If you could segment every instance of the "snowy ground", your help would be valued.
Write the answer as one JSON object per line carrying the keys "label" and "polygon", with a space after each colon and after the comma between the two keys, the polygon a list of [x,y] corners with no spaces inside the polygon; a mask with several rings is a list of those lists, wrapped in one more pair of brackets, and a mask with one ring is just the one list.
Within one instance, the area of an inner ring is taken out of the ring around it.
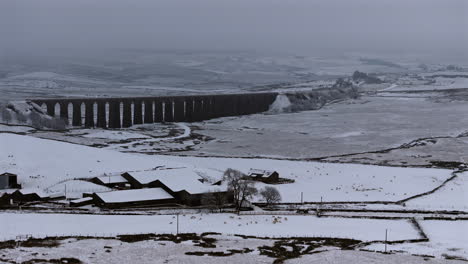
{"label": "snowy ground", "polygon": [[428,264],[445,263],[451,263],[456,264],[467,263],[464,261],[450,261],[442,259],[425,258],[421,257],[404,255],[399,254],[397,255],[387,255],[376,253],[367,252],[347,251],[329,251],[322,253],[309,255],[305,255],[300,258],[286,261],[285,263],[291,264],[312,263],[330,263],[337,264],[360,263],[371,263],[394,264],[398,264],[402,263],[409,264],[417,264],[424,263]]}
{"label": "snowy ground", "polygon": [[[389,245],[388,249],[396,251],[400,250],[406,252],[423,255],[430,255],[438,257],[444,257],[448,256],[454,258],[468,259],[468,221],[420,221],[420,225],[427,235],[430,240],[429,242],[425,242],[409,244],[401,244]],[[367,247],[368,249],[381,251],[383,244],[374,244]]]}
{"label": "snowy ground", "polygon": [[[383,150],[400,146],[416,139],[439,136],[456,137],[468,130],[468,117],[464,114],[468,109],[466,101],[440,102],[432,101],[429,96],[418,98],[369,97],[365,96],[357,100],[350,100],[329,105],[319,110],[285,114],[244,116],[208,121],[199,125],[197,133],[216,139],[209,142],[195,146],[193,151],[184,152],[185,155],[216,156],[297,158],[300,159],[315,158]],[[439,155],[429,158],[436,160],[444,156],[440,150]],[[468,159],[468,154],[463,149],[461,153]],[[402,157],[399,163],[403,166],[405,158]]]}
{"label": "snowy ground", "polygon": [[[221,262],[230,263],[272,263],[274,259],[261,254],[257,248],[266,246],[271,247],[274,240],[243,239],[238,237],[213,235],[209,238],[216,238],[216,248],[204,248],[197,246],[190,240],[176,244],[170,241],[156,241],[152,240],[130,243],[112,239],[68,239],[61,241],[57,247],[22,247],[0,250],[0,254],[5,255],[0,259],[13,260],[19,262],[37,258],[46,259],[75,258],[87,263],[117,263],[126,262],[149,263],[211,263],[216,264]],[[456,264],[465,262],[399,254],[385,254],[361,251],[347,250],[342,251],[332,247],[323,247],[315,249],[320,252],[284,261],[287,263],[335,263],[339,264],[354,263],[367,263],[398,264],[402,263],[415,264],[423,263],[430,264],[440,264],[445,263]],[[222,252],[229,253],[229,250],[245,250],[245,248],[252,249],[252,252],[219,257],[209,256],[196,256],[184,254],[188,252]]]}
{"label": "snowy ground", "polygon": [[438,210],[444,209],[453,210],[468,211],[468,172],[458,173],[456,178],[434,193],[430,195],[421,197],[407,202],[406,206],[410,208]]}
{"label": "snowy ground", "polygon": [[[382,240],[386,228],[389,232],[389,241],[421,237],[409,222],[403,220],[395,221],[362,219],[318,218],[307,216],[270,217],[223,215],[181,215],[179,219],[181,232],[194,232],[201,233],[207,230],[221,232],[221,235],[208,235],[215,240],[215,248],[203,248],[196,245],[194,241],[188,240],[178,244],[168,241],[159,241],[151,239],[130,243],[111,238],[105,239],[70,239],[60,240],[56,246],[41,247],[39,242],[35,247],[4,248],[0,250],[0,260],[25,260],[35,258],[47,259],[76,258],[87,263],[107,263],[112,260],[132,259],[143,263],[150,260],[156,263],[170,262],[177,263],[192,263],[196,260],[205,263],[219,263],[219,257],[199,256],[188,256],[185,252],[226,252],[248,248],[250,252],[235,254],[236,258],[223,256],[222,260],[232,263],[270,263],[274,260],[261,255],[260,248],[273,246],[275,239],[240,238],[231,233],[265,236],[293,236],[287,241],[294,242],[294,236],[349,237],[366,241],[373,240]],[[175,233],[174,216],[117,216],[34,214],[35,221],[41,224],[41,230],[30,224],[31,214],[0,214],[5,223],[0,230],[2,235],[1,239],[15,238],[19,234],[38,238],[48,235],[84,235],[104,237],[125,233],[125,234],[154,232],[165,233]],[[285,263],[301,263],[315,261],[322,263],[326,260],[332,263],[349,263],[358,260],[362,263],[430,263],[459,263],[444,261],[444,258],[466,258],[466,237],[457,235],[461,229],[466,228],[466,222],[423,221],[422,225],[432,242],[394,244],[386,246],[392,255],[358,251],[340,251],[338,247],[328,246],[317,247],[316,252],[325,251],[326,252],[300,256]],[[367,250],[384,251],[384,245],[377,242],[366,247]],[[292,250],[286,244],[284,250]]]}
{"label": "snowy ground", "polygon": [[[237,169],[247,173],[251,168],[277,170],[283,178],[295,179],[295,183],[276,185],[283,198],[283,202],[299,202],[302,191],[304,201],[337,201],[398,201],[411,196],[434,189],[450,176],[451,171],[442,169],[404,168],[346,164],[332,164],[312,162],[259,159],[239,159],[217,158],[183,157],[121,153],[116,151],[95,148],[19,135],[2,133],[0,137],[0,170],[18,174],[20,183],[26,188],[39,188],[45,190],[64,190],[64,185],[58,185],[77,178],[87,178],[110,174],[114,175],[128,171],[137,171],[148,170],[159,166],[174,167],[178,168],[185,167],[192,168],[203,173],[208,177],[214,179],[220,179],[226,169],[231,168]],[[85,191],[93,188],[88,182],[86,186],[79,187],[75,185],[80,182],[76,182],[72,189]],[[258,183],[259,188],[265,185]],[[213,188],[207,184],[207,189]]]}
{"label": "snowy ground", "polygon": [[[441,92],[437,93],[410,94],[406,93],[398,95],[391,93],[392,97],[379,95],[364,96],[357,100],[348,100],[328,105],[319,110],[295,113],[261,114],[247,116],[221,118],[199,123],[189,124],[190,132],[187,136],[187,128],[171,124],[160,124],[137,126],[122,131],[104,130],[97,129],[93,131],[81,129],[64,132],[50,132],[38,131],[31,134],[38,137],[55,139],[80,144],[109,148],[125,152],[135,152],[151,154],[163,153],[177,155],[215,156],[232,157],[267,157],[287,159],[319,159],[330,162],[342,162],[402,166],[431,166],[433,161],[450,161],[461,162],[468,159],[468,120],[465,114],[467,107],[466,101],[468,97],[456,93],[451,95]],[[112,139],[121,132],[121,140]],[[97,134],[102,138],[93,137]],[[134,139],[140,137],[145,139]]]}
{"label": "snowy ground", "polygon": [[[295,179],[295,183],[275,185],[283,197],[283,202],[299,202],[302,191],[304,201],[310,202],[326,201],[397,201],[432,189],[438,186],[446,179],[450,177],[451,171],[442,169],[406,168],[374,166],[353,164],[339,164],[263,159],[241,159],[186,157],[160,156],[161,159],[165,159],[169,161],[193,164],[201,168],[207,168],[221,172],[228,166],[246,173],[251,168],[268,170],[269,169],[277,170],[282,178]],[[258,183],[256,187],[260,188],[266,184]]]}
{"label": "snowy ground", "polygon": [[[213,93],[274,90],[284,92],[306,91],[331,85],[337,77],[351,74],[355,70],[378,73],[384,84],[359,84],[363,95],[360,99],[335,102],[319,110],[296,113],[275,113],[223,118],[192,124],[150,124],[119,130],[101,130],[73,129],[63,132],[39,131],[26,127],[0,126],[0,130],[30,135],[34,137],[0,133],[0,172],[17,172],[23,187],[61,194],[67,189],[67,197],[78,198],[83,192],[106,191],[106,188],[77,179],[151,169],[160,166],[191,168],[213,179],[219,179],[226,168],[234,168],[246,172],[251,168],[277,170],[281,177],[294,179],[296,183],[276,185],[283,197],[283,202],[299,202],[302,193],[305,201],[397,201],[434,189],[451,176],[452,170],[321,163],[304,161],[318,158],[322,161],[401,166],[433,166],[433,161],[464,162],[468,159],[467,77],[465,68],[459,66],[456,71],[442,65],[431,64],[424,67],[400,61],[367,58],[361,55],[350,58],[325,59],[316,57],[269,57],[246,54],[227,57],[216,55],[183,55],[175,57],[157,54],[150,58],[131,54],[132,63],[121,60],[118,66],[81,63],[75,59],[71,70],[57,68],[41,69],[13,63],[7,65],[0,80],[2,99],[54,96],[120,96]],[[242,239],[228,234],[242,234],[264,236],[315,236],[352,238],[364,240],[382,240],[386,229],[390,230],[389,240],[422,238],[409,220],[384,220],[366,219],[370,214],[350,213],[346,215],[360,218],[336,218],[344,213],[332,212],[336,217],[317,218],[313,216],[249,216],[188,214],[180,217],[180,232],[222,232],[224,237],[216,250],[253,248],[274,243],[270,240]],[[71,235],[112,236],[131,233],[175,233],[175,217],[171,215],[101,215],[0,213],[0,239],[6,239],[29,234],[39,237],[51,235]],[[6,257],[19,262],[33,258],[55,258],[76,256],[77,251],[88,263],[105,263],[120,260],[189,263],[195,259],[207,263],[220,263],[220,258],[184,255],[188,251],[200,251],[190,241],[176,245],[171,242],[144,241],[133,244],[111,239],[70,240],[54,248],[23,248],[0,251],[0,262]],[[467,258],[467,221],[438,221],[418,220],[430,242],[389,245],[389,249],[403,254],[394,255],[366,252],[332,250],[286,261],[292,263],[316,262],[321,263],[446,263],[443,258]],[[467,173],[460,173],[437,192],[407,201],[405,207],[398,205],[369,204],[362,207],[376,209],[467,210]],[[271,263],[272,259],[255,252],[238,254],[221,259],[233,263]],[[366,249],[382,251],[385,245],[375,242]],[[157,155],[162,154],[204,156],[211,158],[165,156]],[[409,254],[431,255],[437,258],[409,256]],[[297,159],[302,161],[263,159],[265,158]],[[134,59],[141,60],[140,66],[135,66]],[[372,213],[374,217],[389,215]]]}
{"label": "snowy ground", "polygon": [[[232,214],[191,214],[179,216],[179,233],[191,233],[216,232],[233,235],[235,234],[250,235],[262,237],[323,237],[352,238],[365,241],[384,240],[385,229],[390,229],[392,233],[390,240],[420,239],[419,235],[409,221],[358,219],[324,218],[318,218],[314,216],[239,216]],[[155,233],[160,234],[169,233],[176,234],[176,217],[172,215],[137,216],[131,215],[96,215],[58,214],[0,213],[2,224],[0,228],[0,239],[5,240],[13,239],[19,235],[31,235],[39,238],[49,236],[70,236],[74,235],[111,237],[121,234]],[[40,229],[30,223],[32,218],[40,225]]]}

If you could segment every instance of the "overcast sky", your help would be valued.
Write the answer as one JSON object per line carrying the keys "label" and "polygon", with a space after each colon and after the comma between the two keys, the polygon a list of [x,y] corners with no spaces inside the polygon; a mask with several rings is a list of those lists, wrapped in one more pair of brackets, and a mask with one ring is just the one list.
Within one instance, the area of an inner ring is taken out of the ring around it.
{"label": "overcast sky", "polygon": [[0,51],[8,53],[61,48],[71,48],[85,51],[106,48],[196,49],[211,50],[258,50],[306,53],[353,51],[384,52],[421,52],[468,55],[468,0],[239,0],[94,0],[0,0]]}

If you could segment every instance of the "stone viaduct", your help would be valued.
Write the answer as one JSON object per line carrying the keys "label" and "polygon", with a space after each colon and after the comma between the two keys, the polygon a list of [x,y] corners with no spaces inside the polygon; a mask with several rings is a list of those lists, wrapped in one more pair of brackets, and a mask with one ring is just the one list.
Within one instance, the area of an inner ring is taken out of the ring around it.
{"label": "stone viaduct", "polygon": [[69,98],[47,99],[31,99],[30,101],[40,106],[46,107],[48,115],[60,117],[73,126],[82,126],[90,128],[96,127],[103,128],[114,128],[129,127],[135,124],[166,122],[195,122],[220,117],[246,115],[267,111],[276,98],[277,93],[251,93],[245,94],[205,95],[181,96],[147,97],[119,98]]}

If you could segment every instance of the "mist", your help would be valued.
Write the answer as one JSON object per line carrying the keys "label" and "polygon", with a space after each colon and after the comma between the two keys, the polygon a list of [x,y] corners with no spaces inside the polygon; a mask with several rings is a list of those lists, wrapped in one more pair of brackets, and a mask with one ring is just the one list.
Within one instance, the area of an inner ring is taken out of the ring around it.
{"label": "mist", "polygon": [[445,56],[468,56],[468,2],[463,0],[380,0],[331,0],[323,1],[301,0],[284,1],[278,0],[212,0],[132,1],[110,0],[99,1],[87,0],[73,1],[51,0],[4,1],[0,2],[0,51],[5,54],[55,53],[59,50],[72,50],[77,53],[116,49],[147,49],[162,50],[166,49],[223,51],[228,50],[241,50],[316,54],[349,52],[398,53],[404,54],[429,53]]}

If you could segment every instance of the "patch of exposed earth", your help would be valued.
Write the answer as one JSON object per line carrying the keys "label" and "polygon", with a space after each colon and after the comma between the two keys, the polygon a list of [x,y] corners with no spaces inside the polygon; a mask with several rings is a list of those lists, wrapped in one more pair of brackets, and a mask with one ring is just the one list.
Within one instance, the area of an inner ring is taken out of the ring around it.
{"label": "patch of exposed earth", "polygon": [[275,239],[235,236],[225,236],[215,233],[198,235],[194,234],[168,235],[128,235],[115,238],[54,238],[30,240],[20,243],[17,247],[14,242],[2,242],[0,249],[0,261],[7,263],[123,263],[131,262],[146,263],[191,263],[195,262],[206,263],[218,263],[222,261],[229,263],[322,263],[326,262],[335,263],[347,263],[351,262],[368,263],[419,263],[423,261],[428,264],[445,263],[462,263],[462,262],[425,256],[418,256],[406,254],[386,254],[355,250],[360,241],[348,239],[304,238]]}

